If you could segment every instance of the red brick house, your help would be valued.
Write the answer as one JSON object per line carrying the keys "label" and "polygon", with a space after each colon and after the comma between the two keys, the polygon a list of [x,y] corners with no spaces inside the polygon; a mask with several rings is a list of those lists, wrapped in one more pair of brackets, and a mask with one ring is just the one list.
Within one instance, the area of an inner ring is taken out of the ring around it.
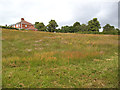
{"label": "red brick house", "polygon": [[21,18],[21,21],[15,24],[11,25],[12,27],[20,29],[31,30],[37,30],[34,26],[34,25],[24,20],[24,18]]}

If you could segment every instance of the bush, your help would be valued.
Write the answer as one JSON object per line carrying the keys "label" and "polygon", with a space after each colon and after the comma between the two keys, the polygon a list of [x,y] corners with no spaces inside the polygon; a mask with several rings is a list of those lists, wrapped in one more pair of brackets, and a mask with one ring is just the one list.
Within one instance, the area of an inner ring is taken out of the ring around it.
{"label": "bush", "polygon": [[120,32],[115,30],[113,31],[105,31],[101,33],[106,34],[116,35],[120,35]]}
{"label": "bush", "polygon": [[0,26],[0,28],[10,29],[14,29],[18,30],[20,29],[12,27],[6,26]]}
{"label": "bush", "polygon": [[26,30],[24,29],[19,29],[22,30]]}

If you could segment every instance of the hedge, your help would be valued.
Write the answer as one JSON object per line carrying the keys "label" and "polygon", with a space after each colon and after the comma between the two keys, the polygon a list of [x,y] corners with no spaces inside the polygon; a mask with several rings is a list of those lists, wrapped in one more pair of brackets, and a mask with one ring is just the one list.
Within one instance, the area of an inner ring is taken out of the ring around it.
{"label": "hedge", "polygon": [[4,26],[0,26],[0,28],[10,29],[14,29],[18,30],[20,29],[12,27]]}

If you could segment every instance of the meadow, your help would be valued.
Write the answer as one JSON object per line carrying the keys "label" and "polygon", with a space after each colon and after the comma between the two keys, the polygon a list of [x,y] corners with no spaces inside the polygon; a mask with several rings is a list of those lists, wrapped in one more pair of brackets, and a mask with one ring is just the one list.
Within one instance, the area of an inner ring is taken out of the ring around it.
{"label": "meadow", "polygon": [[3,29],[5,30],[2,30],[2,87],[5,88],[117,88],[118,86],[118,35],[106,35],[88,34],[66,33],[52,33],[48,32],[30,31],[8,30]]}

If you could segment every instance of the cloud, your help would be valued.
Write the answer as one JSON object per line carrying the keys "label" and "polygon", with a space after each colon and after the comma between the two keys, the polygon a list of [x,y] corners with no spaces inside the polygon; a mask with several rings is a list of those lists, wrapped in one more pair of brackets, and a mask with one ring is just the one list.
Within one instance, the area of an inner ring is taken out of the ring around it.
{"label": "cloud", "polygon": [[117,27],[117,22],[118,18],[117,9],[117,4],[118,0],[114,0],[114,3],[113,0],[83,0],[85,1],[81,0],[1,0],[0,7],[0,25],[2,25],[9,24],[7,25],[13,24],[20,21],[20,18],[26,18],[24,19],[32,23],[33,23],[37,22],[35,21],[44,22],[46,26],[51,19],[55,19],[59,25],[59,26],[68,25],[72,25],[75,21],[79,21],[81,23],[86,23],[90,20],[95,17],[97,17],[100,22],[102,26],[108,23]]}
{"label": "cloud", "polygon": [[[117,7],[118,3],[116,2],[86,2],[88,3],[84,2],[80,2],[82,3],[76,3],[72,4],[73,10],[72,8],[73,12],[73,15],[71,23],[74,23],[75,21],[79,21],[79,22],[87,24],[88,21],[96,17],[100,22],[102,26],[108,23],[115,26],[116,28],[118,25],[118,5]],[[75,6],[77,7],[74,7]]]}

